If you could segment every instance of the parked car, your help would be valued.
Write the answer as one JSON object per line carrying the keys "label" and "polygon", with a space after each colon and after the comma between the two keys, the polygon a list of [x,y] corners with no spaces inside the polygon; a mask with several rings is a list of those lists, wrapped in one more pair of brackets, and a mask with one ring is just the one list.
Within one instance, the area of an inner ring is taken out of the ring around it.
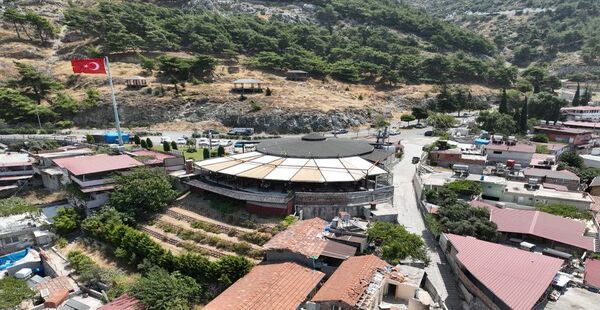
{"label": "parked car", "polygon": [[204,130],[203,133],[204,134],[206,135],[212,133],[213,135],[217,135],[220,133],[216,130],[212,129],[206,129],[208,130]]}
{"label": "parked car", "polygon": [[179,145],[183,145],[187,144],[187,140],[184,138],[178,138],[176,141],[177,144]]}
{"label": "parked car", "polygon": [[424,128],[426,127],[425,125],[421,123],[417,123],[415,126],[415,128],[422,129],[420,128]]}
{"label": "parked car", "polygon": [[392,136],[399,135],[400,133],[400,131],[392,130],[391,130],[387,133]]}
{"label": "parked car", "polygon": [[415,164],[419,162],[420,161],[420,157],[416,156],[415,155],[412,159],[412,164]]}
{"label": "parked car", "polygon": [[427,131],[423,134],[426,136],[433,136],[433,131],[429,130],[430,131]]}
{"label": "parked car", "polygon": [[347,134],[348,132],[348,130],[346,129],[336,129],[338,130],[334,130],[333,129],[332,134],[336,135],[334,134]]}
{"label": "parked car", "polygon": [[233,128],[227,133],[230,135],[238,135],[249,136],[254,134],[254,129],[252,128]]}
{"label": "parked car", "polygon": [[170,137],[163,136],[160,141],[161,143],[166,142],[170,142],[168,143],[172,142],[172,138]]}

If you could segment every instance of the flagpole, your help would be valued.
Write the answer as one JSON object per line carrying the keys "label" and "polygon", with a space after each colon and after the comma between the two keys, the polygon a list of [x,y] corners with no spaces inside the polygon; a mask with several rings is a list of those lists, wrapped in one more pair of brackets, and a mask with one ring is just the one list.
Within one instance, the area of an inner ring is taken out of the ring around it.
{"label": "flagpole", "polygon": [[119,145],[123,145],[122,133],[121,131],[119,118],[117,105],[116,101],[114,88],[111,74],[110,69],[109,60],[107,56],[105,56],[104,59],[108,77],[110,87],[111,91],[111,95],[113,108],[115,120],[115,126],[117,131],[118,137]]}

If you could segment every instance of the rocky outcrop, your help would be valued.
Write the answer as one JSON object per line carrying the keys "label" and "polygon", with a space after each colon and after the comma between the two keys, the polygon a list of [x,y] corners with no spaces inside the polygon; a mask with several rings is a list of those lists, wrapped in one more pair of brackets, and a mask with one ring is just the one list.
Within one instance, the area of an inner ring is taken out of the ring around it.
{"label": "rocky outcrop", "polygon": [[[125,127],[147,126],[158,123],[180,120],[180,121],[197,122],[210,120],[219,122],[228,127],[252,127],[258,132],[265,132],[271,134],[304,133],[315,131],[327,131],[336,128],[348,128],[368,124],[377,113],[367,109],[350,109],[325,111],[270,108],[252,112],[249,102],[227,102],[221,103],[211,102],[208,98],[196,99],[164,98],[136,93],[118,95],[120,119]],[[113,119],[112,107],[107,96],[98,107],[85,110],[76,115],[73,120],[76,125],[84,127],[103,127],[111,124]]]}

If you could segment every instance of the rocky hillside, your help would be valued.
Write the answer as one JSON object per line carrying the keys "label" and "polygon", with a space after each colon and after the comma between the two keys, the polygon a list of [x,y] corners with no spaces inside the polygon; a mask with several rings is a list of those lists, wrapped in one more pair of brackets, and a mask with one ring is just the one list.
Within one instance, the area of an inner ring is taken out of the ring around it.
{"label": "rocky hillside", "polygon": [[[214,122],[229,126],[249,126],[272,133],[304,132],[342,127],[367,126],[381,116],[388,117],[401,113],[406,107],[421,103],[436,92],[433,83],[466,84],[475,97],[485,97],[496,92],[492,89],[515,80],[516,71],[493,59],[497,52],[491,43],[479,35],[434,18],[413,8],[384,0],[285,1],[194,0],[190,1],[130,1],[0,0],[1,19],[0,40],[0,100],[16,107],[17,102],[24,111],[15,117],[6,111],[0,111],[7,124],[36,123],[37,114],[45,125],[57,124],[90,127],[108,126],[112,118],[106,78],[98,75],[72,75],[69,59],[109,54],[122,116],[126,127],[154,125],[169,129],[163,123],[195,128],[198,122]],[[31,65],[32,69],[56,81],[57,85],[40,98],[29,88],[14,82],[23,78],[17,63]],[[255,78],[263,81],[271,92],[244,96],[231,92],[231,81],[240,78]],[[209,74],[181,74],[170,69],[194,60],[197,54],[212,57]],[[148,80],[148,86],[140,90],[127,89],[123,84],[126,77],[142,75]],[[284,72],[289,69],[300,69],[310,72],[310,78],[303,82],[285,81]],[[42,108],[36,108],[27,97],[41,102]]]}

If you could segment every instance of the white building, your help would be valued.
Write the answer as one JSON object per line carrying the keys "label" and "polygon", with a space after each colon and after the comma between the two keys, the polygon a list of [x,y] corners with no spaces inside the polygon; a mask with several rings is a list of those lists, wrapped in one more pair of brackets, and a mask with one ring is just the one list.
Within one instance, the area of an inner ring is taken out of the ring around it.
{"label": "white building", "polygon": [[0,218],[0,256],[6,254],[14,252],[35,245],[44,245],[50,243],[55,236],[47,230],[49,224],[50,224],[43,214],[23,213]]}
{"label": "white building", "polygon": [[561,113],[566,116],[567,120],[580,121],[600,121],[600,106],[577,106],[575,107],[567,107],[561,108]]}

